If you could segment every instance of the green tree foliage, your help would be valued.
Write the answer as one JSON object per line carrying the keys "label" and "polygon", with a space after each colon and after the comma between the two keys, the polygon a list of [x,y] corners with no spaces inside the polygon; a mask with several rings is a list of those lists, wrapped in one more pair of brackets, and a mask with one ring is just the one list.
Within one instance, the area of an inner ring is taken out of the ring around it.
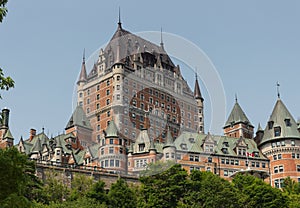
{"label": "green tree foliage", "polygon": [[244,207],[248,208],[251,207],[268,207],[272,208],[281,207],[287,207],[287,199],[283,194],[281,190],[272,187],[268,184],[261,180],[253,176],[248,175],[244,175],[238,174],[233,180],[233,184],[235,188],[239,191],[239,197],[240,203],[244,205]]}
{"label": "green tree foliage", "polygon": [[93,183],[93,178],[82,174],[79,174],[75,175],[72,181],[71,185],[71,189],[70,200],[75,200],[84,196],[86,196],[86,195],[91,188]]}
{"label": "green tree foliage", "polygon": [[37,203],[32,207],[37,208],[69,208],[73,207],[80,208],[107,208],[106,206],[101,204],[94,199],[83,197],[81,197],[74,201],[67,201],[60,203],[56,203],[52,202],[48,205],[46,205],[41,203]]}
{"label": "green tree foliage", "polygon": [[109,203],[109,207],[114,208],[131,208],[136,207],[136,196],[132,189],[130,188],[124,179],[120,178],[115,182],[117,183],[112,184],[108,194]]}
{"label": "green tree foliage", "polygon": [[18,152],[17,148],[10,148],[8,149],[0,149],[0,168],[0,203],[4,207],[26,207],[30,204],[30,200],[34,200],[34,193],[39,187],[39,182],[35,174],[35,164],[28,160],[27,156],[24,155]]}
{"label": "green tree foliage", "polygon": [[93,185],[91,189],[87,194],[87,197],[94,199],[98,202],[100,203],[107,204],[108,200],[108,199],[105,189],[105,183],[102,181],[100,180],[98,181],[94,184]]}
{"label": "green tree foliage", "polygon": [[[6,77],[5,77],[2,69],[0,67],[0,89],[3,90],[7,90],[13,87],[14,87],[14,82],[12,78],[8,76]],[[7,8],[4,6],[7,4],[8,0],[0,0],[0,23],[2,22],[4,17],[6,16],[7,12]],[[1,94],[0,97],[1,99]]]}
{"label": "green tree foliage", "polygon": [[182,169],[180,165],[175,165],[167,170],[159,174],[145,177],[141,177],[140,180],[142,184],[141,191],[138,203],[139,207],[161,207],[165,208],[172,207],[176,207],[178,202],[180,201],[184,193],[188,190],[186,188],[187,176],[187,172],[183,169]]}

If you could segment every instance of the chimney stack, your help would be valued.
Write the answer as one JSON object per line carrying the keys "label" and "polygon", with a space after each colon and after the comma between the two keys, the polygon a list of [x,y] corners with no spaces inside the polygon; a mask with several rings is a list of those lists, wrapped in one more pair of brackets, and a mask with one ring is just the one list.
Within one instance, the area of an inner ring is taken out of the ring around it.
{"label": "chimney stack", "polygon": [[31,130],[30,128],[30,135],[29,140],[32,141],[32,140],[36,134],[36,130],[32,128]]}
{"label": "chimney stack", "polygon": [[10,110],[6,108],[5,107],[2,111],[2,127],[3,127],[8,129],[9,125],[9,114]]}

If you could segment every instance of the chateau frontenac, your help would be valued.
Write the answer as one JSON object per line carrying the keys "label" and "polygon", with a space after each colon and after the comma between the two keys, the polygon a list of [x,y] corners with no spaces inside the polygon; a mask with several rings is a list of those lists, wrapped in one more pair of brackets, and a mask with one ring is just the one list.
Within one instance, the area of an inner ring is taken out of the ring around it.
{"label": "chateau frontenac", "polygon": [[[261,178],[273,186],[280,188],[284,178],[289,176],[296,181],[300,181],[300,140],[299,125],[278,95],[278,97],[269,120],[263,129],[260,124],[256,128],[250,121],[236,99],[231,112],[223,127],[224,135],[215,135],[204,130],[204,99],[201,92],[197,74],[190,88],[185,76],[187,72],[181,69],[179,65],[175,65],[165,49],[163,41],[159,44],[155,44],[124,29],[120,21],[115,32],[106,46],[99,51],[98,58],[91,69],[87,69],[84,54],[77,86],[77,106],[66,125],[64,133],[51,138],[42,131],[38,134],[35,129],[31,129],[29,137],[25,139],[21,138],[16,147],[31,159],[43,164],[74,168],[91,168],[126,175],[138,175],[152,163],[170,161],[180,164],[189,172],[193,170],[209,171],[229,180],[237,173],[249,173]],[[4,108],[1,115],[0,144],[2,148],[13,145],[13,137],[8,126],[9,110]]]}

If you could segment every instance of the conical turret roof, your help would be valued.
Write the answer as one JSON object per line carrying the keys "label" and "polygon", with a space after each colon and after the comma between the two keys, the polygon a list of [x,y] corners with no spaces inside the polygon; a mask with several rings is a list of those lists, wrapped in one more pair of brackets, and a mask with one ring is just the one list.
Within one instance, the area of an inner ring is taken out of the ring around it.
{"label": "conical turret roof", "polygon": [[173,138],[169,129],[168,129],[166,137],[166,142],[163,147],[163,148],[170,147],[175,147],[174,143]]}
{"label": "conical turret roof", "polygon": [[85,62],[85,55],[83,55],[83,59],[82,64],[80,75],[77,83],[78,84],[81,82],[86,82],[87,80],[87,74]]}
{"label": "conical turret roof", "polygon": [[[293,138],[300,139],[300,134],[297,129],[297,124],[285,105],[284,104],[281,99],[278,99],[275,105],[272,113],[266,127],[264,131],[264,135],[260,144],[261,145],[264,143],[282,138]],[[275,136],[275,129],[273,129],[279,126],[280,132],[279,134]]]}
{"label": "conical turret roof", "polygon": [[111,120],[105,132],[106,132],[106,137],[118,137],[118,129],[114,121],[115,120]]}
{"label": "conical turret roof", "polygon": [[243,123],[247,124],[251,126],[253,126],[250,122],[246,115],[242,109],[237,101],[237,99],[235,103],[235,104],[225,124],[224,128],[225,128],[231,125],[239,123]]}
{"label": "conical turret roof", "polygon": [[90,122],[87,118],[85,113],[82,107],[78,105],[72,115],[67,124],[66,129],[67,129],[74,126],[79,126],[84,127],[90,129],[92,129]]}
{"label": "conical turret roof", "polygon": [[11,133],[10,129],[9,128],[4,136],[4,138],[14,139],[14,138]]}
{"label": "conical turret roof", "polygon": [[194,98],[197,99],[201,99],[203,101],[204,100],[201,93],[199,85],[197,75],[196,78],[194,89]]}

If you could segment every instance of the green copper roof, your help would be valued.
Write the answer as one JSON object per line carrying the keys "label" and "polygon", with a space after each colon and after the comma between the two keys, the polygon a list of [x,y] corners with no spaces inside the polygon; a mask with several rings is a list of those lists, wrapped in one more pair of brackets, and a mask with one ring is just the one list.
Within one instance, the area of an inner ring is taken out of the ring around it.
{"label": "green copper roof", "polygon": [[36,152],[40,152],[42,150],[41,147],[41,143],[40,138],[37,138],[30,152],[33,152],[31,153]]}
{"label": "green copper roof", "polygon": [[165,148],[166,147],[174,147],[175,146],[174,143],[172,136],[169,129],[168,129],[166,137],[166,142],[163,147]]}
{"label": "green copper roof", "polygon": [[11,133],[10,129],[9,128],[4,136],[4,138],[14,139],[14,138]]}
{"label": "green copper roof", "polygon": [[85,113],[82,107],[78,105],[72,115],[70,119],[67,124],[66,129],[67,129],[74,126],[79,126],[84,127],[90,129],[92,129],[90,122],[87,118]]}
{"label": "green copper roof", "polygon": [[225,127],[230,126],[230,125],[242,122],[242,123],[246,123],[252,126],[252,125],[244,112],[240,106],[237,101],[236,102],[228,118],[228,119],[225,124]]}
{"label": "green copper roof", "polygon": [[106,137],[118,137],[118,130],[116,125],[114,121],[115,120],[111,120],[105,132],[106,132]]}
{"label": "green copper roof", "polygon": [[[266,142],[279,139],[282,138],[295,138],[300,139],[300,135],[297,129],[298,127],[296,122],[284,104],[281,99],[278,99],[276,103],[272,113],[266,127],[264,131],[264,135],[260,144],[261,145]],[[275,130],[276,126],[280,128],[280,135],[276,136],[275,135]]]}

